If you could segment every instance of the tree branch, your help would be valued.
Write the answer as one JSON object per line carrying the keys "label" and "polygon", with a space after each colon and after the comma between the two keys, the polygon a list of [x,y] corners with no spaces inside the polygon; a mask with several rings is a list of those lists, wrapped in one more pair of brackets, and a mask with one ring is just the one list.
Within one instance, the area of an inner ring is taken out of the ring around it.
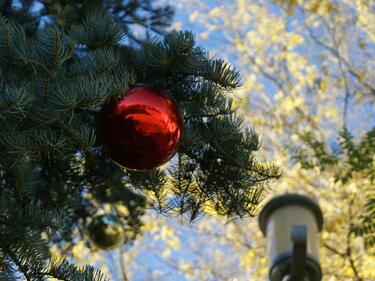
{"label": "tree branch", "polygon": [[352,209],[353,199],[351,199],[349,205],[349,227],[347,235],[347,244],[346,255],[350,264],[350,266],[355,276],[357,281],[363,281],[363,280],[362,276],[361,278],[359,272],[355,264],[355,261],[352,254],[351,239],[351,233],[350,229],[352,229],[352,222],[353,216]]}
{"label": "tree branch", "polygon": [[315,43],[320,46],[324,48],[330,52],[342,63],[346,66],[348,71],[352,76],[356,78],[356,79],[363,87],[367,88],[370,92],[370,94],[375,95],[375,87],[374,87],[363,80],[359,74],[353,69],[351,65],[346,59],[342,57],[338,50],[319,40],[310,27],[304,23],[305,28],[308,30],[310,36]]}
{"label": "tree branch", "polygon": [[16,255],[8,248],[9,249],[3,249],[4,253],[6,253],[22,273],[26,279],[28,281],[32,281],[31,276],[28,272],[29,268],[21,263],[18,259]]}
{"label": "tree branch", "polygon": [[123,256],[123,252],[120,248],[119,250],[119,255],[120,265],[122,280],[125,281],[129,281],[129,279],[126,272],[125,262]]}

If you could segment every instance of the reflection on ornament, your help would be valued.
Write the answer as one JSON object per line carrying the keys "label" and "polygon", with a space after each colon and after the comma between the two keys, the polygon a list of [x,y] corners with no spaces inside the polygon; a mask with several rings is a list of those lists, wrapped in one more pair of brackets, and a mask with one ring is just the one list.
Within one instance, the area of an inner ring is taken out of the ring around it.
{"label": "reflection on ornament", "polygon": [[88,227],[88,232],[90,240],[100,249],[109,250],[113,249],[117,247],[123,243],[125,236],[124,230],[121,223],[118,218],[114,215],[110,214],[104,214],[106,215],[101,215],[94,218],[91,222]]}
{"label": "reflection on ornament", "polygon": [[101,142],[104,149],[111,158],[118,164],[126,168],[140,170],[152,169],[162,165],[172,158],[176,152],[182,137],[183,124],[181,112],[172,98],[164,91],[155,89],[149,86],[141,84],[136,84],[129,89],[119,100],[111,101],[103,106],[98,121],[98,131]]}

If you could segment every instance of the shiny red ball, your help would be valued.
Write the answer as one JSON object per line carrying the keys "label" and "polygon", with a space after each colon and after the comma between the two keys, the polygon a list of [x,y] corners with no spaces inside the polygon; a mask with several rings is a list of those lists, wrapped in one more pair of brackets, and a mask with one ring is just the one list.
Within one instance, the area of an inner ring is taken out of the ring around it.
{"label": "shiny red ball", "polygon": [[159,90],[143,84],[136,84],[129,89],[120,99],[106,103],[101,110],[98,121],[98,134],[102,145],[107,154],[119,165],[126,168],[138,170],[144,170],[156,168],[162,165],[172,158],[176,152],[182,137],[183,129],[183,123],[181,111],[175,102],[165,91]]}

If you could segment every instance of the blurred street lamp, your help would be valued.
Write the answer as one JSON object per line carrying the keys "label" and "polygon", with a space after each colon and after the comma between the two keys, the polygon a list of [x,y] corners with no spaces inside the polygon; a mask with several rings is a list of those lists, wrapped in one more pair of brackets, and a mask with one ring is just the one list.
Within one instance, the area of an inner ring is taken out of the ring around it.
{"label": "blurred street lamp", "polygon": [[267,250],[270,263],[269,275],[271,281],[320,281],[322,277],[318,254],[319,246],[319,241],[318,232],[321,231],[323,224],[323,216],[319,205],[313,200],[308,197],[296,194],[287,194],[275,197],[266,204],[260,213],[259,220],[260,229],[267,238]]}

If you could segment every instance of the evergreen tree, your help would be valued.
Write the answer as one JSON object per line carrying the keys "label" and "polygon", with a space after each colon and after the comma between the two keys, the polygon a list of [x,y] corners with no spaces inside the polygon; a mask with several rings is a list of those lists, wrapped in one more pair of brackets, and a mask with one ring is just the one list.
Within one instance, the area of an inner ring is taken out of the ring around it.
{"label": "evergreen tree", "polygon": [[[237,116],[228,93],[240,85],[240,74],[221,60],[213,59],[200,47],[196,46],[193,34],[186,32],[165,33],[173,15],[172,8],[156,6],[151,0],[71,1],[30,0],[21,1],[1,0],[0,6],[0,129],[0,280],[14,280],[21,276],[27,280],[44,280],[49,277],[65,280],[106,280],[102,274],[90,267],[78,268],[69,259],[57,260],[51,254],[50,247],[56,246],[67,251],[78,241],[87,240],[87,227],[94,216],[105,211],[117,215],[126,231],[125,243],[130,243],[140,231],[141,217],[148,205],[162,213],[184,215],[192,221],[209,210],[230,217],[241,217],[253,215],[269,181],[279,176],[278,170],[270,164],[259,162],[254,155],[259,148],[259,139],[254,131],[244,128],[242,116]],[[167,168],[140,172],[125,170],[115,165],[103,151],[96,135],[96,120],[101,107],[107,100],[118,98],[134,83],[143,83],[169,91],[181,108],[184,118],[184,136],[176,157]],[[144,36],[139,36],[134,31],[133,25],[144,28]]]}

